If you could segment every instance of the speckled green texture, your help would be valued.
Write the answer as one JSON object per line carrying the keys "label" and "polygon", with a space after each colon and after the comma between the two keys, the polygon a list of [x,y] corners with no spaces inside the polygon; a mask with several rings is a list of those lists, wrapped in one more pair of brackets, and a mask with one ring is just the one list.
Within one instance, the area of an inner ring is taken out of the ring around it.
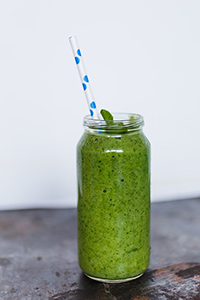
{"label": "speckled green texture", "polygon": [[150,143],[141,131],[126,133],[119,135],[111,135],[92,133],[86,130],[77,147],[78,187],[78,236],[79,264],[82,270],[87,274],[94,277],[106,279],[123,279],[136,276],[144,272],[147,268],[149,263],[150,247],[150,170],[149,166],[150,154]]}

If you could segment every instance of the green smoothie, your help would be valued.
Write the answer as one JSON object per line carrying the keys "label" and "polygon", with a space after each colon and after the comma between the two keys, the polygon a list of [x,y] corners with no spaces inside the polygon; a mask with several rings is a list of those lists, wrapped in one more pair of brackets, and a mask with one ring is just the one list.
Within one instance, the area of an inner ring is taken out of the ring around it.
{"label": "green smoothie", "polygon": [[150,143],[142,132],[143,120],[141,115],[134,115],[135,120],[129,120],[128,115],[124,127],[116,126],[110,130],[101,124],[93,124],[85,119],[85,131],[77,147],[78,199],[78,242],[79,264],[84,273],[92,277],[106,281],[113,280],[123,280],[136,277],[142,274],[147,269],[149,262],[150,246]]}

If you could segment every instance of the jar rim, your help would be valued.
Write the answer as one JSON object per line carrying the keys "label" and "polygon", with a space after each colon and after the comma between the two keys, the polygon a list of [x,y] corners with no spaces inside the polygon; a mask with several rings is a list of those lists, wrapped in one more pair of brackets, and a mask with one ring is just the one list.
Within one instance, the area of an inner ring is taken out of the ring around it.
{"label": "jar rim", "polygon": [[[142,115],[133,113],[114,113],[116,112],[112,113],[114,120],[112,120],[113,125],[119,125],[119,122],[123,122],[125,126],[126,125],[130,125],[129,124],[138,126],[143,126],[144,124],[144,119]],[[110,121],[108,120],[106,121],[102,119],[93,119],[90,115],[86,115],[83,120],[83,125],[90,127],[90,125],[95,126],[105,125],[108,126],[107,121]]]}
{"label": "jar rim", "polygon": [[106,121],[102,119],[93,119],[90,115],[86,115],[83,120],[83,123],[84,127],[88,127],[92,129],[111,130],[120,130],[124,128],[132,130],[137,130],[143,127],[144,125],[144,119],[142,115],[133,113],[112,113],[114,119],[110,125],[108,122],[109,120]]}

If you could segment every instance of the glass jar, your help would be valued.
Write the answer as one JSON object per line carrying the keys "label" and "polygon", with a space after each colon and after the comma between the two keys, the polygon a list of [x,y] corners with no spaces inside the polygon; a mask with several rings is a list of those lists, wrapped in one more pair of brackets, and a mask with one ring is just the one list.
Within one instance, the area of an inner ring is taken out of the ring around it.
{"label": "glass jar", "polygon": [[78,200],[78,246],[79,264],[84,273],[92,279],[104,282],[123,282],[138,278],[148,268],[150,252],[150,143],[143,133],[142,129],[144,124],[143,117],[137,114],[121,114],[115,113],[114,115],[114,121],[109,123],[103,120],[95,120],[88,116],[84,117],[84,123],[85,131],[78,144],[77,149]]}

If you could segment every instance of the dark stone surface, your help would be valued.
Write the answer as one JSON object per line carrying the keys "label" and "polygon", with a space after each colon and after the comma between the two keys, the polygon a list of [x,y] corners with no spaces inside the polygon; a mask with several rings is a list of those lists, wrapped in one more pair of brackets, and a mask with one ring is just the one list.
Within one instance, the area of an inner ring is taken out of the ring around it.
{"label": "dark stone surface", "polygon": [[77,263],[77,250],[76,209],[68,209],[7,211],[0,212],[0,300],[46,299],[57,300],[71,299],[76,300],[101,300],[165,299],[200,299],[200,199],[194,199],[152,204],[152,227],[151,240],[152,250],[149,270],[140,278],[132,282],[121,284],[105,284],[92,281],[83,275]]}

